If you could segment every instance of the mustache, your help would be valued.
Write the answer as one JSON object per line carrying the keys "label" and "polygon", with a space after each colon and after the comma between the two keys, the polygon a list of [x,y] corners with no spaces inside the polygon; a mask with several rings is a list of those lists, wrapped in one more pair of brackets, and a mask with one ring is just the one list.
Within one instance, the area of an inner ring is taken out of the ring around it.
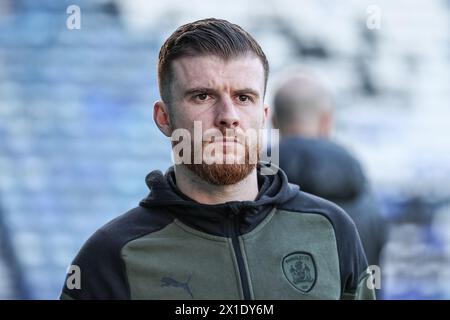
{"label": "mustache", "polygon": [[228,129],[225,130],[221,129],[215,129],[211,132],[206,132],[202,137],[202,141],[207,143],[222,142],[231,142],[240,143],[242,144],[246,142],[247,136],[246,136],[244,131],[242,130]]}
{"label": "mustache", "polygon": [[239,143],[241,142],[238,137],[230,136],[232,137],[213,137],[209,140],[203,140],[203,142],[207,142],[211,143],[218,142],[232,142]]}

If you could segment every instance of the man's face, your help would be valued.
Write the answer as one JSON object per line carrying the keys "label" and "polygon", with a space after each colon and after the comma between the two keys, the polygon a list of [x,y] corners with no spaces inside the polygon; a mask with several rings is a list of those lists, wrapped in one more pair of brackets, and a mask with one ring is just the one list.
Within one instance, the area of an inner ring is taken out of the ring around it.
{"label": "man's face", "polygon": [[[221,185],[228,184],[233,184],[245,178],[255,167],[255,163],[249,163],[249,153],[254,152],[258,154],[258,140],[247,137],[245,141],[244,133],[250,129],[259,134],[259,129],[264,127],[269,107],[264,106],[263,99],[265,82],[263,65],[258,57],[249,54],[245,56],[235,58],[225,61],[219,57],[210,55],[194,57],[186,57],[175,60],[172,65],[173,79],[171,91],[172,97],[170,108],[170,126],[172,130],[182,128],[190,131],[192,140],[194,136],[194,121],[200,121],[203,133],[203,162],[199,164],[185,164],[189,169],[208,182]],[[221,131],[225,139],[209,139],[207,133],[212,130]],[[205,152],[208,146],[220,152]]]}

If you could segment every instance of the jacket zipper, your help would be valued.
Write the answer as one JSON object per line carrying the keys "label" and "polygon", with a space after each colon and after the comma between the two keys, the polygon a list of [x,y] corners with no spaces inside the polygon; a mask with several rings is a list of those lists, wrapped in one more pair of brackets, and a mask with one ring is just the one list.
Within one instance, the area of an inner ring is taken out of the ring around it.
{"label": "jacket zipper", "polygon": [[229,223],[229,229],[232,242],[233,249],[236,257],[241,284],[243,292],[244,300],[251,300],[250,289],[248,279],[248,275],[245,266],[244,260],[239,242],[238,236],[239,218],[238,213],[239,209],[232,207],[233,214],[230,216]]}

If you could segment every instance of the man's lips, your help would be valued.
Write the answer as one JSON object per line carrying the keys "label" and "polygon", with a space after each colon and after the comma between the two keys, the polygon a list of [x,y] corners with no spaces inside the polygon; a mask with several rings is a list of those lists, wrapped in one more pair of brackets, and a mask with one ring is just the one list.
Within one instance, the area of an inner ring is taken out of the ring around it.
{"label": "man's lips", "polygon": [[212,139],[212,141],[204,141],[207,142],[212,143],[216,143],[229,144],[240,143],[236,137],[229,137],[217,138],[217,140],[214,136]]}

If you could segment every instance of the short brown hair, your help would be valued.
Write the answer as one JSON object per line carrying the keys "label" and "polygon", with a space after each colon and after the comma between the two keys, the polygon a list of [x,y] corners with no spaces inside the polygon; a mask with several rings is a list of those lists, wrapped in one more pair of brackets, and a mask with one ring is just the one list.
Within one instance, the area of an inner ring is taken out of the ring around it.
{"label": "short brown hair", "polygon": [[170,91],[173,78],[173,74],[171,68],[171,64],[175,59],[186,56],[205,55],[214,55],[222,58],[226,60],[244,55],[250,52],[260,58],[264,68],[265,77],[264,92],[265,92],[267,84],[269,69],[268,61],[262,49],[253,37],[239,26],[225,20],[209,18],[189,23],[181,26],[167,39],[161,48],[159,53],[158,68],[158,82],[160,94],[163,101],[169,104],[171,93]]}

